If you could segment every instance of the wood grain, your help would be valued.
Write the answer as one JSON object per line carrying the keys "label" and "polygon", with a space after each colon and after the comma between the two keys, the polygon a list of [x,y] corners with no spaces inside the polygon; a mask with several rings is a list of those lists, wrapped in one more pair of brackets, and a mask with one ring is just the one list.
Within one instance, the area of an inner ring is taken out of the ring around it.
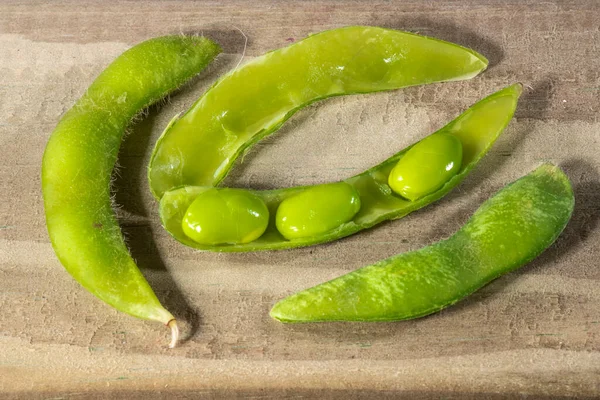
{"label": "wood grain", "polygon": [[[8,1],[0,3],[0,249],[0,397],[5,398],[318,398],[525,398],[600,397],[600,151],[600,4],[595,1],[394,1],[216,2],[156,1]],[[161,227],[144,174],[152,146],[173,114],[186,109],[217,77],[237,64],[244,50],[244,34],[249,38],[244,60],[317,31],[350,24],[378,25],[422,33],[470,46],[490,58],[491,68],[475,80],[323,101],[298,113],[274,136],[260,143],[235,167],[226,183],[237,187],[272,188],[342,179],[375,164],[448,121],[479,98],[519,80],[527,86],[514,121],[483,162],[463,184],[443,200],[408,217],[334,243],[298,250],[244,254],[199,253],[179,245]],[[43,148],[57,121],[106,65],[128,47],[150,37],[181,32],[204,34],[220,42],[226,51],[203,75],[135,122],[122,148],[115,187],[121,225],[135,257],[162,301],[181,319],[186,341],[177,349],[167,350],[167,329],[117,313],[83,290],[62,268],[50,246],[45,227],[39,177]],[[571,178],[576,192],[576,209],[572,220],[558,241],[533,263],[496,281],[454,307],[427,318],[399,323],[282,325],[267,317],[271,305],[281,297],[399,252],[416,249],[452,234],[486,198],[503,186],[547,160],[560,164]]]}

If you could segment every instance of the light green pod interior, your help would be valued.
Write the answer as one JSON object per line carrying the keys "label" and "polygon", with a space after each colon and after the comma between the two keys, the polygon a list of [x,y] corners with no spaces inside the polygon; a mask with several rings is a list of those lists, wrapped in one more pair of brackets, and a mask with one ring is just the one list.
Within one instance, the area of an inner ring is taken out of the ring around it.
{"label": "light green pod interior", "polygon": [[276,130],[298,110],[313,102],[333,96],[381,91],[437,82],[467,79],[474,77],[487,67],[488,62],[482,55],[458,45],[410,33],[375,27],[351,26],[318,33],[284,48],[273,51],[256,58],[227,74],[217,82],[183,115],[174,119],[157,142],[148,169],[150,187],[155,197],[159,200],[165,192],[185,185],[214,186],[224,178],[236,159],[245,149]]}
{"label": "light green pod interior", "polygon": [[459,139],[462,146],[462,164],[459,171],[437,190],[414,201],[410,201],[394,193],[388,185],[389,174],[397,163],[412,146],[401,151],[371,169],[343,181],[355,188],[360,196],[360,210],[348,221],[331,230],[321,234],[288,240],[277,230],[275,217],[278,207],[285,200],[315,186],[310,186],[251,192],[262,198],[269,209],[270,215],[269,225],[263,235],[255,241],[245,244],[209,246],[197,243],[189,239],[181,229],[181,221],[188,207],[200,193],[213,188],[204,186],[186,186],[166,192],[160,201],[159,210],[162,223],[165,228],[175,239],[188,246],[204,250],[230,252],[285,249],[324,243],[347,236],[387,220],[400,218],[441,198],[462,181],[487,152],[512,118],[522,89],[520,84],[515,84],[497,92],[478,102],[454,120],[432,135],[440,134],[451,135]]}

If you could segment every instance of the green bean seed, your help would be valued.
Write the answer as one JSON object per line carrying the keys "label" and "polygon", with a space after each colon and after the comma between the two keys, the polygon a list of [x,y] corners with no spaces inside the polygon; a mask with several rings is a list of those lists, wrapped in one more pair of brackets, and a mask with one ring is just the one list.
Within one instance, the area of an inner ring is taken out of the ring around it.
{"label": "green bean seed", "polygon": [[207,245],[228,244],[242,244],[252,242],[261,236],[267,228],[269,220],[269,212],[263,200],[246,190],[225,188],[212,188],[200,194],[189,207],[182,222],[182,229],[187,236],[198,243]]}
{"label": "green bean seed", "polygon": [[386,321],[416,318],[433,313],[453,304],[495,279],[529,262],[555,241],[570,219],[574,205],[574,195],[568,178],[559,168],[546,163],[529,174],[507,186],[483,204],[463,227],[449,238],[418,250],[400,254],[293,295],[277,303],[271,311],[271,316],[283,322],[354,321]]}
{"label": "green bean seed", "polygon": [[456,136],[445,134],[437,134],[429,136],[412,147],[398,162],[389,175],[388,184],[394,192],[409,200],[414,201],[437,190],[447,182],[459,171],[462,164],[462,143]]}
{"label": "green bean seed", "polygon": [[277,210],[276,217],[276,226],[280,233],[289,240],[319,235],[332,230],[351,220],[360,209],[360,195],[354,187],[345,182],[335,183],[315,186],[282,201]]}

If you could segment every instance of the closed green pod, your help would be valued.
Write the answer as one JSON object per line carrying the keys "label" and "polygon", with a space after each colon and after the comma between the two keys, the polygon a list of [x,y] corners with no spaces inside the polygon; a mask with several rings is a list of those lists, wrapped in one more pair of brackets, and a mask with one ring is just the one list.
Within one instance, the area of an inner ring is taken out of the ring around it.
{"label": "closed green pod", "polygon": [[565,227],[571,216],[574,205],[574,195],[568,178],[559,168],[550,164],[546,164],[501,190],[481,206],[464,226],[449,238],[415,251],[400,254],[293,295],[276,303],[271,312],[272,317],[283,322],[350,321],[386,321],[410,319],[431,314],[455,303],[495,279],[531,261],[555,241]]}
{"label": "closed green pod", "polygon": [[131,120],[146,107],[178,88],[208,65],[221,50],[217,44],[203,37],[179,35],[155,38],[136,45],[119,56],[98,76],[85,93],[61,119],[47,143],[42,162],[42,190],[48,233],[56,254],[67,271],[87,290],[116,309],[142,319],[158,321],[169,325],[173,331],[171,347],[175,345],[178,334],[176,322],[172,314],[163,307],[129,253],[122,236],[112,205],[110,190],[111,176],[126,129]]}

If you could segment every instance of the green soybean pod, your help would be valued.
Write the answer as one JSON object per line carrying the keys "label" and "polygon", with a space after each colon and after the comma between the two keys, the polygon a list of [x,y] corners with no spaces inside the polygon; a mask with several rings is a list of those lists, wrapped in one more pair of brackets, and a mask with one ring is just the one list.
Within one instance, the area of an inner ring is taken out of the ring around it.
{"label": "green soybean pod", "polygon": [[487,59],[476,52],[458,45],[410,33],[376,27],[350,26],[314,34],[287,47],[267,53],[228,73],[217,82],[183,115],[174,119],[157,142],[149,165],[148,176],[152,193],[159,200],[166,191],[183,186],[214,186],[224,178],[236,158],[250,146],[275,131],[298,110],[313,102],[333,96],[381,91],[437,82],[469,79],[483,71],[488,65]]}
{"label": "green soybean pod", "polygon": [[218,45],[203,37],[181,36],[168,36],[148,40],[124,52],[99,75],[86,92],[62,118],[53,132],[46,146],[42,164],[42,187],[47,227],[54,250],[67,271],[83,286],[97,297],[119,310],[142,319],[158,321],[170,326],[172,331],[171,348],[175,345],[178,335],[175,319],[160,303],[128,252],[111,206],[110,186],[111,175],[125,130],[131,119],[143,109],[177,88],[203,69],[221,51]]}
{"label": "green soybean pod", "polygon": [[[186,245],[197,249],[221,252],[239,252],[267,250],[287,249],[324,243],[345,237],[388,220],[398,219],[441,198],[462,182],[482,159],[511,120],[523,88],[519,84],[515,84],[494,93],[476,103],[448,124],[415,144],[402,150],[370,169],[343,181],[354,188],[360,196],[360,209],[351,219],[330,230],[301,237],[287,238],[277,229],[276,214],[279,206],[288,199],[297,196],[306,191],[310,191],[315,186],[295,187],[251,192],[262,199],[268,207],[271,218],[266,231],[257,239],[248,243],[212,245],[201,244],[190,239],[182,230],[182,221],[188,208],[198,195],[213,186],[186,186],[166,192],[160,201],[159,210],[161,221],[166,230],[177,240]],[[460,141],[462,152],[462,162],[456,174],[445,176],[446,181],[439,188],[413,201],[407,199],[395,193],[389,186],[389,176],[394,168],[414,147],[436,135],[450,135]]]}
{"label": "green soybean pod", "polygon": [[188,208],[182,222],[182,228],[185,234],[197,243],[209,245],[228,244],[243,244],[255,240],[262,235],[268,226],[269,218],[268,208],[261,198],[244,189],[218,188],[212,188],[198,195]]}
{"label": "green soybean pod", "polygon": [[450,238],[418,250],[398,255],[360,269],[328,282],[295,294],[275,304],[270,313],[272,317],[282,322],[355,321],[386,321],[411,319],[431,314],[457,302],[493,280],[531,261],[556,240],[570,219],[574,205],[574,195],[568,178],[559,168],[549,164],[544,164],[526,176],[510,184],[484,203],[464,226]]}
{"label": "green soybean pod", "polygon": [[288,240],[299,238],[312,237],[326,233],[338,227],[352,219],[360,209],[360,196],[357,190],[351,185],[345,182],[334,183],[314,186],[283,200],[277,209],[276,218],[276,226],[279,232]]}

